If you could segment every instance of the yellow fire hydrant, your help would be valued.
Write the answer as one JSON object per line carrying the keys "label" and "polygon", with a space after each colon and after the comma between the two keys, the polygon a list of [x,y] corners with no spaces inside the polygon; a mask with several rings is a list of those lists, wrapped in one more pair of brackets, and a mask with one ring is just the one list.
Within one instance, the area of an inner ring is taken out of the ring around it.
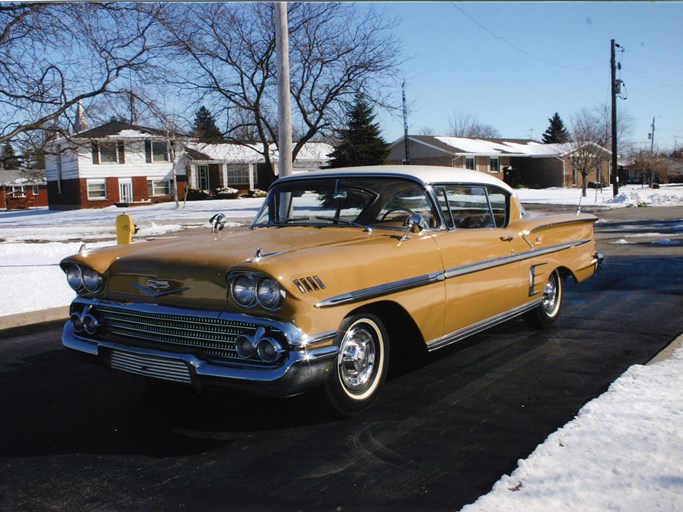
{"label": "yellow fire hydrant", "polygon": [[116,227],[117,245],[127,245],[132,243],[132,238],[133,234],[137,233],[138,229],[130,215],[124,213],[117,216],[116,221]]}

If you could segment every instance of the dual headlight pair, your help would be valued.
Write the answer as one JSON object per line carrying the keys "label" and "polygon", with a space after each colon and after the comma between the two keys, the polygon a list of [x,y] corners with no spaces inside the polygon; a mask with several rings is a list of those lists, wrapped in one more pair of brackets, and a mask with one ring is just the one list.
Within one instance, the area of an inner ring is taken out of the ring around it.
{"label": "dual headlight pair", "polygon": [[280,308],[285,298],[285,291],[277,281],[271,277],[262,274],[251,272],[231,272],[228,276],[228,281],[230,285],[230,293],[235,302],[242,307],[247,308],[251,308],[258,305],[267,310],[273,311]]}
{"label": "dual headlight pair", "polygon": [[98,292],[102,289],[103,281],[103,277],[97,272],[91,268],[74,264],[69,264],[63,268],[66,275],[67,281],[71,288],[78,292],[86,291],[93,294]]}

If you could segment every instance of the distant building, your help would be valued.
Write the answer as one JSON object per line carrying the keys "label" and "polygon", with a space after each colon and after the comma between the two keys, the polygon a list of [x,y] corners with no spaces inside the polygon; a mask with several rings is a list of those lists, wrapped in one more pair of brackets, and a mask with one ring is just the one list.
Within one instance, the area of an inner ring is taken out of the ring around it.
{"label": "distant building", "polygon": [[[440,165],[454,167],[461,167],[495,175],[513,185],[523,185],[541,188],[552,187],[568,187],[581,186],[582,178],[575,168],[573,159],[578,149],[573,143],[557,144],[544,144],[536,141],[523,139],[487,139],[456,137],[424,136],[408,136],[410,163],[417,165]],[[605,184],[609,182],[609,151],[600,147],[598,152],[604,156],[599,169],[586,180]],[[404,138],[402,137],[391,144],[391,150],[388,158],[391,163],[403,163],[405,159],[405,149]]]}
{"label": "distant building", "polygon": [[21,169],[19,170],[0,170],[0,206],[9,209],[25,209],[35,207],[43,207],[48,206],[48,199],[47,186],[44,170],[31,170]]}
{"label": "distant building", "polygon": [[[171,200],[177,186],[179,200],[183,199],[189,188],[200,190],[211,196],[228,187],[236,189],[243,193],[259,187],[267,188],[270,182],[263,168],[264,160],[254,147],[232,144],[203,144],[189,141],[187,136],[121,122],[113,121],[71,136],[53,141],[46,148],[46,177],[50,209],[96,208],[120,204],[140,204]],[[333,147],[320,143],[307,143],[294,164],[295,169],[312,169],[324,166]],[[277,151],[273,149],[271,156],[277,163]]]}

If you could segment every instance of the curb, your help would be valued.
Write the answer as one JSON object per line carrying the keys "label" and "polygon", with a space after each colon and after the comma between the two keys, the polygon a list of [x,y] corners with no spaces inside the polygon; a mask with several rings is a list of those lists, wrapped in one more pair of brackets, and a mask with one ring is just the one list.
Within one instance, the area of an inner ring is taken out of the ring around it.
{"label": "curb", "polygon": [[664,348],[649,361],[645,365],[652,365],[670,358],[674,351],[683,346],[683,334],[681,334],[668,345]]}
{"label": "curb", "polygon": [[69,306],[64,306],[44,310],[17,314],[4,316],[0,316],[0,331],[44,323],[52,322],[62,320],[66,321],[69,316]]}

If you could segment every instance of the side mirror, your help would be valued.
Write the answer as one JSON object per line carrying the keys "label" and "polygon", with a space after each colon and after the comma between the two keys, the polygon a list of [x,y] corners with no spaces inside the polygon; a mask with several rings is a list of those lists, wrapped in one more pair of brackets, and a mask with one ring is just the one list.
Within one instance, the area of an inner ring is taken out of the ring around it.
{"label": "side mirror", "polygon": [[410,239],[407,233],[418,233],[422,232],[425,227],[425,222],[423,218],[418,214],[413,214],[406,220],[406,225],[407,229],[401,239],[402,241]]}

